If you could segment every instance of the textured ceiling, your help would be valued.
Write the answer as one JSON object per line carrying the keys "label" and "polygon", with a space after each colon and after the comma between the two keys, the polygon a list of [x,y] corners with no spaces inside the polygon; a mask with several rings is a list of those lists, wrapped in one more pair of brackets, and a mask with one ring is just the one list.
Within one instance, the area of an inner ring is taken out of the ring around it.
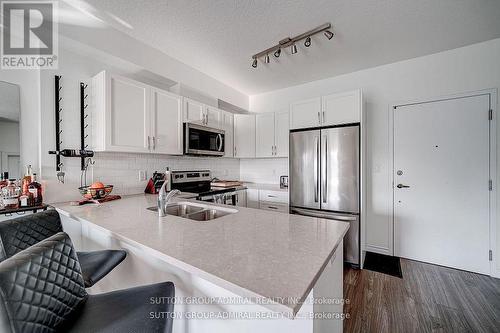
{"label": "textured ceiling", "polygon": [[[146,1],[130,0],[93,0],[79,1],[67,0],[77,4],[118,29],[211,76],[249,95],[260,93],[392,62],[438,52],[500,37],[500,1],[496,0],[253,0],[150,0]],[[301,43],[298,54],[291,55],[288,49],[279,59],[272,57],[270,64],[259,63],[257,70],[250,67],[251,55],[275,44],[283,38],[301,33],[326,22],[331,22],[336,35],[330,42],[320,34],[314,38],[312,47],[305,49]]]}

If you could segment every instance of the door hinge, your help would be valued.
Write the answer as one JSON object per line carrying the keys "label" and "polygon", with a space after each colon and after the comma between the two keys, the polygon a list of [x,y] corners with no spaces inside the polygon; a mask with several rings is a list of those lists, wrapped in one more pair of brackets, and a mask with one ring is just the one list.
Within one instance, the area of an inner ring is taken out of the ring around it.
{"label": "door hinge", "polygon": [[489,261],[492,261],[493,259],[493,257],[492,250],[489,250]]}
{"label": "door hinge", "polygon": [[491,108],[488,113],[488,119],[491,120],[493,119],[493,111]]}
{"label": "door hinge", "polygon": [[489,180],[489,191],[492,191],[493,187],[493,185],[492,180]]}

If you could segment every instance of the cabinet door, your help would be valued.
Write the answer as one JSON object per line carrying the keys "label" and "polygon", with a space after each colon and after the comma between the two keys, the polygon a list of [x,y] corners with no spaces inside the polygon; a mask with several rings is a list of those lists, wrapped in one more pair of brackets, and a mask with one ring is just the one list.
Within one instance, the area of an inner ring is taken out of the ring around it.
{"label": "cabinet door", "polygon": [[259,209],[259,190],[257,189],[247,189],[247,206],[248,208],[252,208]]}
{"label": "cabinet door", "polygon": [[247,207],[247,190],[238,190],[237,193],[237,199],[236,206],[243,207]]}
{"label": "cabinet door", "polygon": [[287,111],[275,112],[275,157],[288,157],[289,147],[289,112]]}
{"label": "cabinet door", "polygon": [[344,93],[334,94],[322,97],[323,123],[324,126],[336,125],[338,124],[355,123],[360,122],[361,99],[359,90]]}
{"label": "cabinet door", "polygon": [[182,154],[182,131],[182,99],[180,96],[164,91],[156,89],[152,89],[152,120],[151,124],[152,132],[152,144],[151,148],[153,152],[164,154]]}
{"label": "cabinet door", "polygon": [[256,157],[274,157],[275,133],[275,113],[261,113],[256,115],[255,114],[256,122]]}
{"label": "cabinet door", "polygon": [[110,76],[108,83],[108,91],[106,95],[109,97],[108,110],[106,113],[106,150],[111,151],[136,152],[149,152],[150,122],[150,87],[139,82],[118,76]]}
{"label": "cabinet door", "polygon": [[204,123],[205,105],[199,102],[192,100],[188,98],[184,98],[183,115],[183,121],[186,122],[191,122],[200,124]]}
{"label": "cabinet door", "polygon": [[250,115],[234,114],[234,156],[238,158],[255,158],[255,115]]}
{"label": "cabinet door", "polygon": [[291,103],[290,108],[290,129],[306,128],[311,127],[317,127],[321,125],[321,98],[317,98],[311,99]]}
{"label": "cabinet door", "polygon": [[221,111],[220,117],[221,123],[221,127],[225,132],[225,153],[224,157],[234,157],[234,127],[233,129],[234,123],[234,115],[229,112]]}
{"label": "cabinet door", "polygon": [[222,129],[220,121],[220,118],[221,110],[218,109],[213,107],[207,106],[205,110],[205,117],[206,115],[205,124],[206,126],[219,129]]}

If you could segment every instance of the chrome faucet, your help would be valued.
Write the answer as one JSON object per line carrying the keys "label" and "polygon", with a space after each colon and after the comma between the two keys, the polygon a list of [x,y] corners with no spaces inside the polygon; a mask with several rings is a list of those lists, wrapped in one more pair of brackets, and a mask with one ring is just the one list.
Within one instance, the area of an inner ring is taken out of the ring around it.
{"label": "chrome faucet", "polygon": [[172,198],[177,195],[181,193],[181,191],[174,189],[167,193],[167,192],[165,188],[167,184],[167,181],[165,181],[162,186],[159,192],[158,201],[158,209],[159,217],[163,217],[167,215],[166,210],[169,203]]}

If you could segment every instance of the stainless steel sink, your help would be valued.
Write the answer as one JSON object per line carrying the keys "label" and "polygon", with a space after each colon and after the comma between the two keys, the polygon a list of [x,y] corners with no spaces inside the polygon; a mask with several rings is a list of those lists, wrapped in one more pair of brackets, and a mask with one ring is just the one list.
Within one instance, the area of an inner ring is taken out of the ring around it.
{"label": "stainless steel sink", "polygon": [[[207,221],[216,219],[220,217],[228,215],[238,211],[234,209],[225,208],[221,208],[212,206],[201,205],[186,203],[180,203],[175,203],[168,206],[166,210],[168,215],[177,216],[197,221]],[[158,211],[158,207],[155,206],[151,207],[146,208],[152,211]]]}
{"label": "stainless steel sink", "polygon": [[193,213],[188,216],[190,219],[198,221],[207,221],[215,219],[232,213],[229,212],[215,209],[206,209],[208,210],[203,210],[199,212]]}

